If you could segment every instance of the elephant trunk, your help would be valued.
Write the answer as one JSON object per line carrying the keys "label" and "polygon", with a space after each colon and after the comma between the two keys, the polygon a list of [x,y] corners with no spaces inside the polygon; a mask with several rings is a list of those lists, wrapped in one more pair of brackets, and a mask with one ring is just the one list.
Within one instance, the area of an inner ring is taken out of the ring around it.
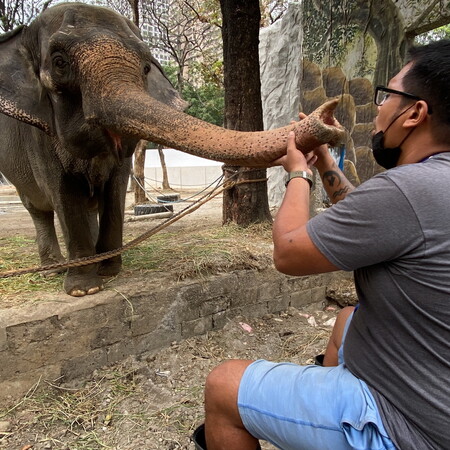
{"label": "elephant trunk", "polygon": [[[205,158],[220,161],[233,165],[253,167],[267,167],[273,165],[273,161],[286,154],[287,138],[289,131],[294,130],[298,147],[305,153],[324,143],[335,145],[343,141],[345,137],[345,130],[333,116],[333,112],[338,103],[338,98],[327,102],[303,120],[282,128],[260,132],[242,132],[229,130],[210,124],[178,111],[161,103],[149,96],[142,81],[135,75],[130,77],[130,71],[125,71],[125,66],[134,67],[134,74],[140,65],[139,58],[127,49],[126,58],[117,56],[124,53],[123,47],[114,40],[108,43],[114,48],[114,54],[121,67],[116,70],[123,76],[111,75],[111,67],[99,70],[99,59],[105,62],[104,49],[100,49],[102,56],[95,55],[92,44],[77,47],[80,75],[84,78],[83,89],[83,106],[86,120],[121,135],[134,136]],[[95,59],[95,64],[90,64],[91,58]]]}

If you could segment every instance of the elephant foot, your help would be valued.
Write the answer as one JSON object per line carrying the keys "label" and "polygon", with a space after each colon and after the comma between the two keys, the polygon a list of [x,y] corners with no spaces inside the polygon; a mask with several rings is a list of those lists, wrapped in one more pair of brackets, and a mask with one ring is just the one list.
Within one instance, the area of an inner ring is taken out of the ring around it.
{"label": "elephant foot", "polygon": [[96,286],[98,287],[91,288],[87,291],[82,290],[78,289],[73,289],[72,291],[68,292],[67,293],[72,296],[77,297],[82,297],[82,296],[95,294],[102,290],[103,290],[103,285],[101,286]]}
{"label": "elephant foot", "polygon": [[111,277],[116,275],[120,272],[122,264],[121,259],[117,260],[116,258],[112,258],[114,259],[102,261],[99,265],[98,269],[97,274],[102,277]]}
{"label": "elephant foot", "polygon": [[[67,261],[61,256],[59,257],[52,257],[44,259],[41,258],[41,266],[45,266],[55,264],[65,263]],[[41,275],[46,278],[50,278],[62,273],[65,273],[67,270],[67,268],[55,268],[57,269],[52,269],[41,272]]]}
{"label": "elephant foot", "polygon": [[56,269],[48,270],[41,272],[41,275],[46,278],[51,278],[56,276],[67,271],[67,268],[59,268],[61,269]]}
{"label": "elephant foot", "polygon": [[82,296],[95,294],[104,289],[102,278],[96,275],[88,274],[72,274],[68,273],[65,280],[64,286],[65,292],[69,295],[76,297],[82,297]]}

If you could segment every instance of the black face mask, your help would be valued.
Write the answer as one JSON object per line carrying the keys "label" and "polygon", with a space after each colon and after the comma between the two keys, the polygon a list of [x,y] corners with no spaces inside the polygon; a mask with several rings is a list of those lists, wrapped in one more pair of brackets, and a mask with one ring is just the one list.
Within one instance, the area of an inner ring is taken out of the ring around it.
{"label": "black face mask", "polygon": [[409,110],[414,104],[395,117],[391,122],[384,132],[380,131],[372,136],[372,149],[374,158],[377,163],[381,166],[386,169],[390,169],[396,166],[398,162],[401,152],[401,146],[410,135],[414,129],[411,130],[397,147],[388,148],[384,147],[384,137],[385,133],[390,127],[398,118]]}
{"label": "black face mask", "polygon": [[390,169],[396,166],[398,162],[401,152],[400,146],[391,148],[385,148],[383,143],[384,139],[384,131],[380,131],[372,136],[372,149],[374,158],[377,163],[382,167],[386,169]]}

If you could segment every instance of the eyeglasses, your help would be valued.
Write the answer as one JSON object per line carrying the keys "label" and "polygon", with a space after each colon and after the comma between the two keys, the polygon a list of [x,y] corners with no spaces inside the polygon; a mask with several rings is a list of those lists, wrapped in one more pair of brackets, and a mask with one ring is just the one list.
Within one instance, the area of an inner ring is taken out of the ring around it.
{"label": "eyeglasses", "polygon": [[374,100],[375,105],[380,106],[384,103],[389,96],[391,94],[395,94],[410,98],[416,100],[423,100],[423,99],[419,97],[412,94],[392,89],[382,86],[377,86],[375,91]]}

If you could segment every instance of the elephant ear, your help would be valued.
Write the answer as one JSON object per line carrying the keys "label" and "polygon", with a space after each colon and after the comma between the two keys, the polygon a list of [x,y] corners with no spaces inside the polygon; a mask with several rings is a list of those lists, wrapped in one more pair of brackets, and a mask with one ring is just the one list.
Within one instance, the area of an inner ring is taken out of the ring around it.
{"label": "elephant ear", "polygon": [[22,45],[22,36],[26,27],[21,27],[0,37],[0,113],[4,114],[20,121],[36,127],[48,134],[52,136],[51,121],[51,109],[50,102],[42,92],[42,88],[39,80],[34,71],[29,51]]}
{"label": "elephant ear", "polygon": [[147,77],[148,83],[148,91],[151,96],[157,100],[171,107],[181,111],[187,108],[188,103],[183,100],[163,71],[162,67],[154,57],[151,57],[151,68]]}

